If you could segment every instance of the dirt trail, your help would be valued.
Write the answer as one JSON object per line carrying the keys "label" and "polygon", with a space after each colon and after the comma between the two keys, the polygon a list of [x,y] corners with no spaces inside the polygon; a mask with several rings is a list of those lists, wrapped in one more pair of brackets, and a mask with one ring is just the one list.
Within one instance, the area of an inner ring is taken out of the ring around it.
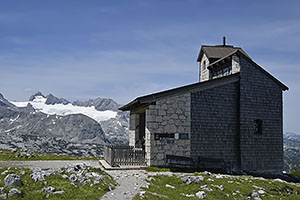
{"label": "dirt trail", "polygon": [[43,169],[50,168],[54,169],[68,167],[66,166],[71,165],[79,163],[85,163],[95,168],[100,168],[100,165],[98,160],[48,160],[46,161],[0,161],[0,166],[14,167],[18,167],[33,168],[38,167]]}

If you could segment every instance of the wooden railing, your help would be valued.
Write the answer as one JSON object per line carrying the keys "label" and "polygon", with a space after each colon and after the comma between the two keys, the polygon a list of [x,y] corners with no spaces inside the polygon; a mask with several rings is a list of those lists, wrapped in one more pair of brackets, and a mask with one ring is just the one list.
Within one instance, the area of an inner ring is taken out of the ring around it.
{"label": "wooden railing", "polygon": [[141,149],[134,149],[133,147],[129,146],[105,146],[104,149],[104,158],[108,164],[112,165],[110,166],[130,165],[145,165],[145,151]]}

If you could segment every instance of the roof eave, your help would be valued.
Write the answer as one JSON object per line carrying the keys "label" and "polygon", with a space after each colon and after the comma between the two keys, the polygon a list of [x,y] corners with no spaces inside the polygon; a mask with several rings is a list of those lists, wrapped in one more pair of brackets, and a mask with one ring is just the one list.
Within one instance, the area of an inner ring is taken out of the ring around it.
{"label": "roof eave", "polygon": [[201,58],[202,58],[204,53],[202,47],[201,47],[197,60],[197,62],[201,62]]}
{"label": "roof eave", "polygon": [[281,87],[283,91],[286,91],[290,89],[284,84],[276,78],[271,74],[264,69],[255,62],[250,58],[246,55],[245,56],[242,52],[241,56],[242,54],[244,57],[245,58],[250,62],[253,64],[261,71],[276,83]]}
{"label": "roof eave", "polygon": [[129,109],[135,105],[135,104],[139,103],[138,99],[134,99],[134,100],[125,105],[120,107],[119,110],[126,111],[131,110]]}
{"label": "roof eave", "polygon": [[214,62],[207,66],[209,67],[206,68],[210,69],[215,65],[228,57],[233,55],[236,54],[244,56],[247,60],[253,64],[261,71],[270,78],[281,87],[283,91],[289,90],[289,88],[268,72],[265,70],[255,62],[246,54],[242,51],[238,49],[237,50],[225,56]]}

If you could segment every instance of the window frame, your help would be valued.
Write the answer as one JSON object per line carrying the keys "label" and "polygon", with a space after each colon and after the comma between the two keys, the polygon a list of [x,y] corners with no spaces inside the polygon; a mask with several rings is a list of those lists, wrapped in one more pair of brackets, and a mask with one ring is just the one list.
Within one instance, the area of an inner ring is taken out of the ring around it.
{"label": "window frame", "polygon": [[255,119],[254,122],[254,134],[257,135],[262,135],[263,131],[263,121],[260,119]]}

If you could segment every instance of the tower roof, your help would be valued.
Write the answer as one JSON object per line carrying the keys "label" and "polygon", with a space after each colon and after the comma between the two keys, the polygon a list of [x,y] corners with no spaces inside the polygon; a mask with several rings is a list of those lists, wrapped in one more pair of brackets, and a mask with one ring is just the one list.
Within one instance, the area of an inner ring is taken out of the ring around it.
{"label": "tower roof", "polygon": [[219,59],[224,57],[236,51],[236,50],[240,50],[243,54],[249,57],[245,51],[241,48],[240,47],[236,47],[229,45],[215,45],[217,46],[202,45],[200,52],[198,56],[197,61],[200,62],[203,55],[204,53],[208,58],[209,59]]}

